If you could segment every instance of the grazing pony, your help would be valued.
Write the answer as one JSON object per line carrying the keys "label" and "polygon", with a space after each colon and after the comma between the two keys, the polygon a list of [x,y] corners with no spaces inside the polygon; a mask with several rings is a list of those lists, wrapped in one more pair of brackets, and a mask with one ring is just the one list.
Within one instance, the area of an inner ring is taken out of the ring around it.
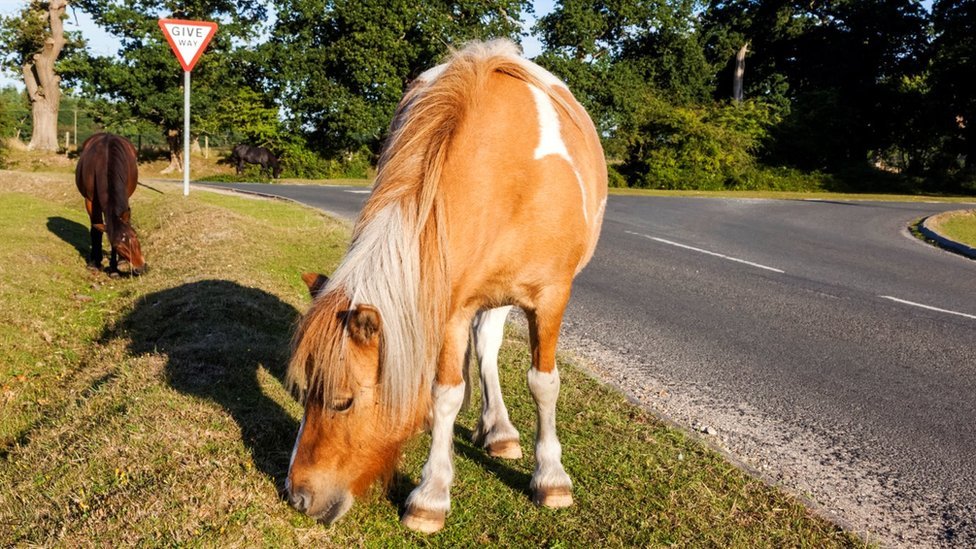
{"label": "grazing pony", "polygon": [[278,179],[282,170],[276,156],[267,148],[241,144],[233,147],[231,155],[231,160],[235,165],[238,176],[243,173],[245,163],[258,164],[261,166],[261,171],[268,170],[274,179]]}
{"label": "grazing pony", "polygon": [[[479,366],[482,394],[482,411],[477,425],[472,434],[473,441],[484,446],[490,456],[510,459],[520,459],[522,455],[518,431],[510,421],[501,390],[497,362],[500,347],[503,342],[505,322],[512,306],[503,306],[498,308],[482,310],[476,314],[472,323],[472,341]],[[310,296],[314,299],[322,294],[329,279],[323,274],[306,272],[301,275],[309,290]],[[466,358],[464,364],[466,369],[471,363]],[[466,370],[464,378],[466,383],[469,378]]]}
{"label": "grazing pony", "polygon": [[128,261],[133,274],[141,274],[146,267],[137,236],[131,225],[131,211],[128,200],[135,190],[138,182],[138,174],[136,150],[130,141],[120,136],[107,133],[98,133],[90,137],[84,142],[76,168],[76,186],[85,200],[85,206],[90,218],[91,251],[88,266],[100,270],[103,256],[102,247],[102,232],[106,233],[111,247],[109,272],[117,272],[119,254]]}
{"label": "grazing pony", "polygon": [[[607,172],[599,138],[586,112],[557,78],[521,57],[510,41],[471,44],[421,76],[408,88],[396,111],[378,169],[374,190],[357,220],[349,251],[296,330],[287,379],[304,400],[305,412],[292,455],[286,486],[292,506],[328,524],[343,515],[376,478],[390,478],[403,444],[428,421],[433,441],[417,487],[408,497],[402,523],[409,528],[430,533],[442,528],[451,503],[453,424],[465,395],[463,366],[471,323],[478,311],[511,305],[522,307],[528,318],[532,363],[527,382],[537,405],[536,467],[530,485],[536,504],[560,508],[573,504],[571,482],[562,465],[554,415],[560,380],[555,360],[556,341],[574,277],[593,256],[606,204]],[[506,422],[478,426],[487,445],[517,444],[517,433]],[[505,322],[501,310],[488,320]]]}

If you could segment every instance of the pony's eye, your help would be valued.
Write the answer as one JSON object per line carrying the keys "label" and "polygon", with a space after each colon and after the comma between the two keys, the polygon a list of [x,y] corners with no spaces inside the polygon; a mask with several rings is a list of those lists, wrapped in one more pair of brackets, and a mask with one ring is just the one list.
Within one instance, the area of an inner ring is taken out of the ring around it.
{"label": "pony's eye", "polygon": [[346,411],[352,407],[353,401],[352,396],[347,398],[336,398],[332,400],[330,407],[331,410],[338,412],[342,412]]}

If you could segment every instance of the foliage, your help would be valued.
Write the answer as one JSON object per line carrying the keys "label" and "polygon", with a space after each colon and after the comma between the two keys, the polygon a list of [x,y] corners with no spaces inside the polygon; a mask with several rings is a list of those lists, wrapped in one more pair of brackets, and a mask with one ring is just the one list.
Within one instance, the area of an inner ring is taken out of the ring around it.
{"label": "foliage", "polygon": [[0,88],[0,140],[15,136],[23,121],[29,120],[29,111],[26,105],[26,100],[21,92],[13,87]]}
{"label": "foliage", "polygon": [[756,101],[747,101],[740,104],[717,104],[705,106],[673,106],[655,94],[647,93],[631,119],[617,131],[617,137],[625,143],[628,155],[621,169],[635,186],[647,188],[686,189],[757,188],[755,181],[755,153],[768,137],[769,128],[778,121],[775,110],[767,104]]}
{"label": "foliage", "polygon": [[336,153],[368,147],[376,153],[384,136],[395,106],[409,81],[441,58],[450,46],[458,46],[470,39],[518,35],[520,14],[530,3],[526,0],[463,0],[459,2],[394,0],[281,0],[277,5],[277,21],[264,50],[274,69],[267,75],[276,96],[290,115],[290,130],[308,135],[310,145],[317,149]]}
{"label": "foliage", "polygon": [[[128,118],[150,123],[166,134],[181,136],[183,123],[183,72],[160,31],[157,21],[161,16],[184,19],[220,21],[220,27],[192,73],[191,83],[196,113],[206,118],[218,115],[204,111],[207,107],[220,104],[227,90],[238,90],[259,85],[244,65],[245,49],[235,44],[255,37],[266,16],[265,3],[258,0],[226,0],[164,1],[148,0],[120,3],[110,0],[78,0],[77,5],[92,16],[95,22],[121,39],[122,48],[118,56],[93,56],[88,59],[83,85],[88,93],[106,100]],[[173,139],[177,146],[181,139]],[[259,93],[263,91],[258,87],[254,92]]]}
{"label": "foliage", "polygon": [[[47,2],[40,0],[29,0],[17,14],[9,16],[0,16],[0,68],[9,74],[21,75],[22,67],[32,61],[34,55],[42,50],[49,31]],[[74,68],[82,56],[86,43],[79,31],[65,31],[64,36],[66,43],[61,55],[55,67],[56,72],[70,78],[74,76]]]}
{"label": "foliage", "polygon": [[214,135],[234,135],[233,141],[276,149],[284,138],[282,126],[277,109],[266,96],[248,87],[241,87],[234,90],[228,90],[212,108],[204,109],[204,113],[196,116],[193,125],[199,132]]}
{"label": "foliage", "polygon": [[931,103],[930,113],[938,152],[932,160],[935,169],[944,173],[949,181],[946,186],[960,188],[967,185],[971,188],[976,188],[976,84],[973,77],[976,72],[976,0],[938,0],[933,7],[932,19],[936,35],[929,72]]}
{"label": "foliage", "polygon": [[[976,90],[969,76],[976,71],[976,0],[936,0],[930,14],[919,0],[673,0],[560,0],[532,29],[545,48],[536,60],[566,82],[594,118],[612,165],[614,183],[643,186],[772,187],[790,182],[805,188],[825,185],[864,190],[911,188],[960,193],[976,187]],[[269,146],[285,158],[285,173],[292,178],[365,172],[380,150],[395,104],[410,81],[442,58],[448,48],[473,38],[520,37],[520,20],[532,4],[527,0],[478,0],[415,2],[404,0],[142,0],[124,3],[113,0],[79,0],[73,3],[123,42],[119,57],[72,56],[63,63],[69,78],[98,100],[88,109],[99,125],[133,136],[153,131],[178,135],[182,128],[181,73],[155,22],[159,15],[220,21],[220,29],[194,73],[193,130],[226,144],[244,142]],[[745,46],[745,101],[737,111],[729,104],[735,53]],[[21,17],[16,24],[29,27],[37,21]]]}
{"label": "foliage", "polygon": [[283,166],[282,176],[287,178],[310,179],[363,178],[368,176],[371,166],[372,155],[365,147],[358,151],[344,154],[339,158],[328,159],[310,149],[305,142],[297,139],[282,143],[280,156]]}

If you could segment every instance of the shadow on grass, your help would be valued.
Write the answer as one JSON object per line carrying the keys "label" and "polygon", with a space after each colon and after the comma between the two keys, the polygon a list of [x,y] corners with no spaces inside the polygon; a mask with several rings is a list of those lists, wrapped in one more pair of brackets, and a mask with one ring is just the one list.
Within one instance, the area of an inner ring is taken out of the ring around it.
{"label": "shadow on grass", "polygon": [[463,456],[476,464],[482,469],[493,475],[507,486],[514,492],[523,494],[531,500],[532,494],[530,487],[531,475],[510,466],[507,460],[490,456],[485,449],[470,442],[472,437],[472,430],[455,424],[455,434],[454,447],[455,453]]}
{"label": "shadow on grass", "polygon": [[[149,294],[139,299],[128,314],[104,334],[103,339],[124,338],[129,341],[129,352],[135,355],[150,353],[165,355],[167,382],[180,392],[209,400],[222,406],[239,425],[244,443],[250,452],[255,467],[270,478],[282,494],[298,423],[280,404],[264,393],[259,378],[259,368],[264,367],[275,379],[283,380],[289,354],[289,339],[300,312],[271,294],[224,280],[203,280]],[[455,450],[496,476],[515,491],[531,496],[528,489],[530,476],[509,466],[501,460],[489,457],[484,450],[470,445],[470,429],[455,426]],[[386,498],[403,512],[407,496],[416,486],[408,475],[397,472],[386,490]]]}
{"label": "shadow on grass", "polygon": [[54,217],[49,217],[46,224],[49,231],[65,242],[73,246],[78,252],[83,259],[87,260],[89,256],[91,243],[90,240],[90,228],[75,221],[58,216]]}
{"label": "shadow on grass", "polygon": [[290,305],[263,291],[222,280],[203,280],[146,295],[136,302],[131,311],[104,338],[123,337],[130,341],[129,351],[134,354],[159,353],[167,356],[166,374],[169,385],[184,393],[212,401],[223,407],[239,425],[244,443],[249,450],[255,467],[273,480],[281,493],[286,478],[291,450],[299,423],[262,390],[258,370],[262,367],[279,380],[283,379],[288,356],[289,338],[299,313]]}

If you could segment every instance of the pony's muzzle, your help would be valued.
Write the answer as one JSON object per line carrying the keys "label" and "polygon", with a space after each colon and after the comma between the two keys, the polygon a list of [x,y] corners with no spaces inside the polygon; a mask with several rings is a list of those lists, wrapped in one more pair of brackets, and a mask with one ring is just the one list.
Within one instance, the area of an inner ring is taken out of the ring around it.
{"label": "pony's muzzle", "polygon": [[302,489],[290,492],[288,500],[293,507],[300,512],[304,513],[308,510],[311,500],[310,495],[305,490]]}
{"label": "pony's muzzle", "polygon": [[339,491],[326,495],[315,495],[306,487],[293,487],[289,491],[288,502],[297,510],[310,516],[318,521],[328,525],[342,517],[351,507],[354,501],[352,494],[347,491]]}

